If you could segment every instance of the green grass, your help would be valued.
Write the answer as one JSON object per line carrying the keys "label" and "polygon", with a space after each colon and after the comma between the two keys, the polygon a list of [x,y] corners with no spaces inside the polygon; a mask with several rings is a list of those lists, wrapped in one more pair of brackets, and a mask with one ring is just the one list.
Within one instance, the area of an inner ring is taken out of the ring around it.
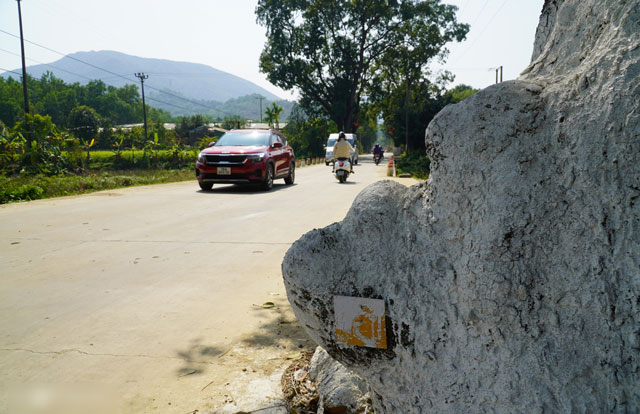
{"label": "green grass", "polygon": [[[174,168],[179,168],[194,164],[199,152],[198,150],[187,150],[171,151],[173,150],[144,151],[140,149],[133,151],[127,149],[120,152],[118,157],[114,151],[102,150],[90,151],[90,159],[89,170],[119,169]],[[86,153],[83,153],[83,157],[86,157]]]}
{"label": "green grass", "polygon": [[0,177],[0,204],[18,201],[31,200],[79,194],[111,189],[133,186],[165,183],[189,180],[195,180],[195,174],[192,167],[178,169],[157,169],[114,171],[91,173],[80,175],[48,176],[40,175],[20,175],[13,177]]}

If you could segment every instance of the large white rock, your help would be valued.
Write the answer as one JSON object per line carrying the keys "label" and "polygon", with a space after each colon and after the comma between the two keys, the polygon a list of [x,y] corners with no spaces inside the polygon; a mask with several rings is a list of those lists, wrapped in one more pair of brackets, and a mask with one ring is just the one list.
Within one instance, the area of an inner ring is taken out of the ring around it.
{"label": "large white rock", "polygon": [[356,374],[349,370],[339,362],[335,360],[321,347],[317,347],[310,363],[309,375],[311,380],[317,385],[319,401],[318,414],[322,414],[330,412],[338,407],[343,407],[348,412],[364,412],[366,402],[369,398],[368,390],[365,381]]}
{"label": "large white rock", "polygon": [[[376,413],[597,413],[640,413],[640,4],[639,0],[546,0],[542,13],[531,64],[519,79],[489,87],[457,105],[447,107],[427,126],[426,143],[433,164],[430,180],[407,189],[388,180],[368,187],[359,195],[344,221],[306,234],[290,248],[282,265],[285,284],[297,317],[317,343],[368,381]],[[333,313],[333,295],[354,296],[384,299],[386,305],[388,350],[337,344]]]}

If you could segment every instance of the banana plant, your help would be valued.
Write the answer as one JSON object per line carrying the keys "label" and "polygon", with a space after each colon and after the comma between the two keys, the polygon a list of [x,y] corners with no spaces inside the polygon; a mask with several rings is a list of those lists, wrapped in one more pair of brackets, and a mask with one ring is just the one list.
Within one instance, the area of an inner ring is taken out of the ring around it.
{"label": "banana plant", "polygon": [[81,147],[85,150],[87,154],[86,161],[86,168],[89,168],[90,158],[90,148],[94,145],[95,141],[95,139],[87,140],[81,139]]}
{"label": "banana plant", "polygon": [[122,147],[124,140],[124,135],[120,134],[118,139],[117,136],[115,140],[112,144],[113,148],[114,146],[115,159],[119,161],[121,157]]}
{"label": "banana plant", "polygon": [[145,144],[144,150],[146,151],[147,149],[151,151],[152,156],[151,157],[152,160],[157,160],[157,156],[159,145],[157,131],[154,135],[154,136],[153,140],[147,140]]}

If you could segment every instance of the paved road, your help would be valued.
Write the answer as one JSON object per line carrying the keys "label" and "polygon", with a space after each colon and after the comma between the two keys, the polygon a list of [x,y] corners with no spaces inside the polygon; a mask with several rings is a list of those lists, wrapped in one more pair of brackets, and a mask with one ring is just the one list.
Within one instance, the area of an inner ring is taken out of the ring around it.
{"label": "paved road", "polygon": [[[287,186],[279,179],[270,193],[253,188],[218,185],[210,192],[199,191],[196,181],[116,190],[87,195],[0,206],[0,412],[17,411],[16,405],[66,403],[61,396],[73,395],[73,406],[103,407],[105,412],[186,413],[233,405],[238,395],[269,386],[263,379],[279,375],[289,356],[301,348],[313,346],[296,322],[286,299],[279,266],[286,251],[304,232],[342,220],[355,196],[367,185],[385,177],[386,165],[375,166],[370,159],[363,159],[348,183],[340,185],[323,164],[298,169],[294,186]],[[266,302],[274,302],[274,308],[260,307]],[[413,184],[413,180],[401,179],[402,183]]]}

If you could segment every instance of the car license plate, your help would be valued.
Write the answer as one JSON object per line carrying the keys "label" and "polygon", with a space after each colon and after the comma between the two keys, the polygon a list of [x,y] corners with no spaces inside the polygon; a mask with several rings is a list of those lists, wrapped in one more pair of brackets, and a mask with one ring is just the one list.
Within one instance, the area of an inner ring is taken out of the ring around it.
{"label": "car license plate", "polygon": [[231,168],[229,167],[217,167],[217,174],[220,175],[230,175],[231,173]]}

